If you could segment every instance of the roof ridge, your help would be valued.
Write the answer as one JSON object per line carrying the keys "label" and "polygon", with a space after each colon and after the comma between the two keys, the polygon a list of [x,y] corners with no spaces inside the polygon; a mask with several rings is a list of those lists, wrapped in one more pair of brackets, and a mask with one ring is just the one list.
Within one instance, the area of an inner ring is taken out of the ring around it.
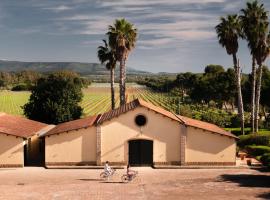
{"label": "roof ridge", "polygon": [[57,126],[52,124],[50,125],[49,125],[41,129],[36,133],[39,137],[45,134],[52,129],[56,127]]}

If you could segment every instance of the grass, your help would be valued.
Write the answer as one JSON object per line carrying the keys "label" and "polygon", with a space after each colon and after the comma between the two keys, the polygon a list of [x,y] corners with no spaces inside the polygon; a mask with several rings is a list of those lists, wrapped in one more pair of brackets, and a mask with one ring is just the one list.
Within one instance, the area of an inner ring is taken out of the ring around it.
{"label": "grass", "polygon": [[[239,127],[235,128],[223,128],[226,130],[231,132],[236,135],[241,135],[241,128]],[[268,129],[259,129],[259,133],[258,131],[259,134],[265,134],[263,133],[267,134],[270,134],[270,130]],[[251,130],[251,128],[245,128],[244,131],[245,129],[245,134],[250,134]]]}
{"label": "grass", "polygon": [[[94,84],[88,88],[83,90],[84,96],[81,105],[84,110],[84,116],[97,115],[95,114],[103,113],[110,110],[111,107],[110,90],[109,84]],[[134,84],[127,84],[127,89],[126,93],[127,103],[137,98],[141,98],[158,106],[160,106],[166,109],[174,112],[177,107],[174,101],[174,97],[171,97],[165,94],[161,93],[154,92],[142,86]],[[0,91],[0,112],[3,112],[15,115],[23,115],[23,111],[21,107],[26,103],[27,103],[30,96],[30,92]],[[116,86],[116,107],[118,107],[120,102],[118,93],[118,89]]]}

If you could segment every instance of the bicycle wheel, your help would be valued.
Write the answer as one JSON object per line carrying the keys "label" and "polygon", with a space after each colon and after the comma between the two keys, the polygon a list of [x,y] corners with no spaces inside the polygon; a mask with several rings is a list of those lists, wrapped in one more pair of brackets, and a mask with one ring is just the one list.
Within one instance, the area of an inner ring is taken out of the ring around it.
{"label": "bicycle wheel", "polygon": [[105,172],[101,172],[103,173],[100,173],[100,178],[103,179],[107,178],[107,174]]}
{"label": "bicycle wheel", "polygon": [[129,182],[129,178],[125,173],[121,178],[122,182]]}

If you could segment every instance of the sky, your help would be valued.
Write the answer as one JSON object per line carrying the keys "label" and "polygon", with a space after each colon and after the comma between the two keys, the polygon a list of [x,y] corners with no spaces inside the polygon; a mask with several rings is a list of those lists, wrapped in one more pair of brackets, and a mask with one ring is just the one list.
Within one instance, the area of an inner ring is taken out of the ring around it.
{"label": "sky", "polygon": [[[132,23],[138,30],[138,36],[136,47],[131,53],[127,62],[127,67],[153,72],[203,72],[205,66],[209,64],[220,64],[227,68],[232,66],[232,59],[218,43],[215,30],[221,16],[238,13],[240,9],[245,7],[246,0],[0,0],[0,59],[21,61],[86,62],[95,63],[99,62],[96,55],[97,47],[102,44],[102,39],[106,38],[106,33],[109,25],[113,24],[114,20],[118,18],[125,18]],[[247,73],[251,72],[251,57],[245,41],[240,41],[239,57],[243,72]],[[270,0],[261,0],[267,10],[270,10]]]}

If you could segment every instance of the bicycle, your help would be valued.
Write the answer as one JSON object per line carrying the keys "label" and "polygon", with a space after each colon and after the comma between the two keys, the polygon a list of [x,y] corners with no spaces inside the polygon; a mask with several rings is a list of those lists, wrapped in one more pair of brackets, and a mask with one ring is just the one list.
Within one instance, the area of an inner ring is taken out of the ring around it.
{"label": "bicycle", "polygon": [[116,170],[115,169],[111,169],[111,172],[101,172],[100,174],[100,178],[103,179],[109,179],[109,177],[113,176]]}
{"label": "bicycle", "polygon": [[121,179],[123,183],[124,182],[129,182],[136,178],[138,174],[138,171],[134,171],[134,173],[130,175],[126,174],[122,175]]}

